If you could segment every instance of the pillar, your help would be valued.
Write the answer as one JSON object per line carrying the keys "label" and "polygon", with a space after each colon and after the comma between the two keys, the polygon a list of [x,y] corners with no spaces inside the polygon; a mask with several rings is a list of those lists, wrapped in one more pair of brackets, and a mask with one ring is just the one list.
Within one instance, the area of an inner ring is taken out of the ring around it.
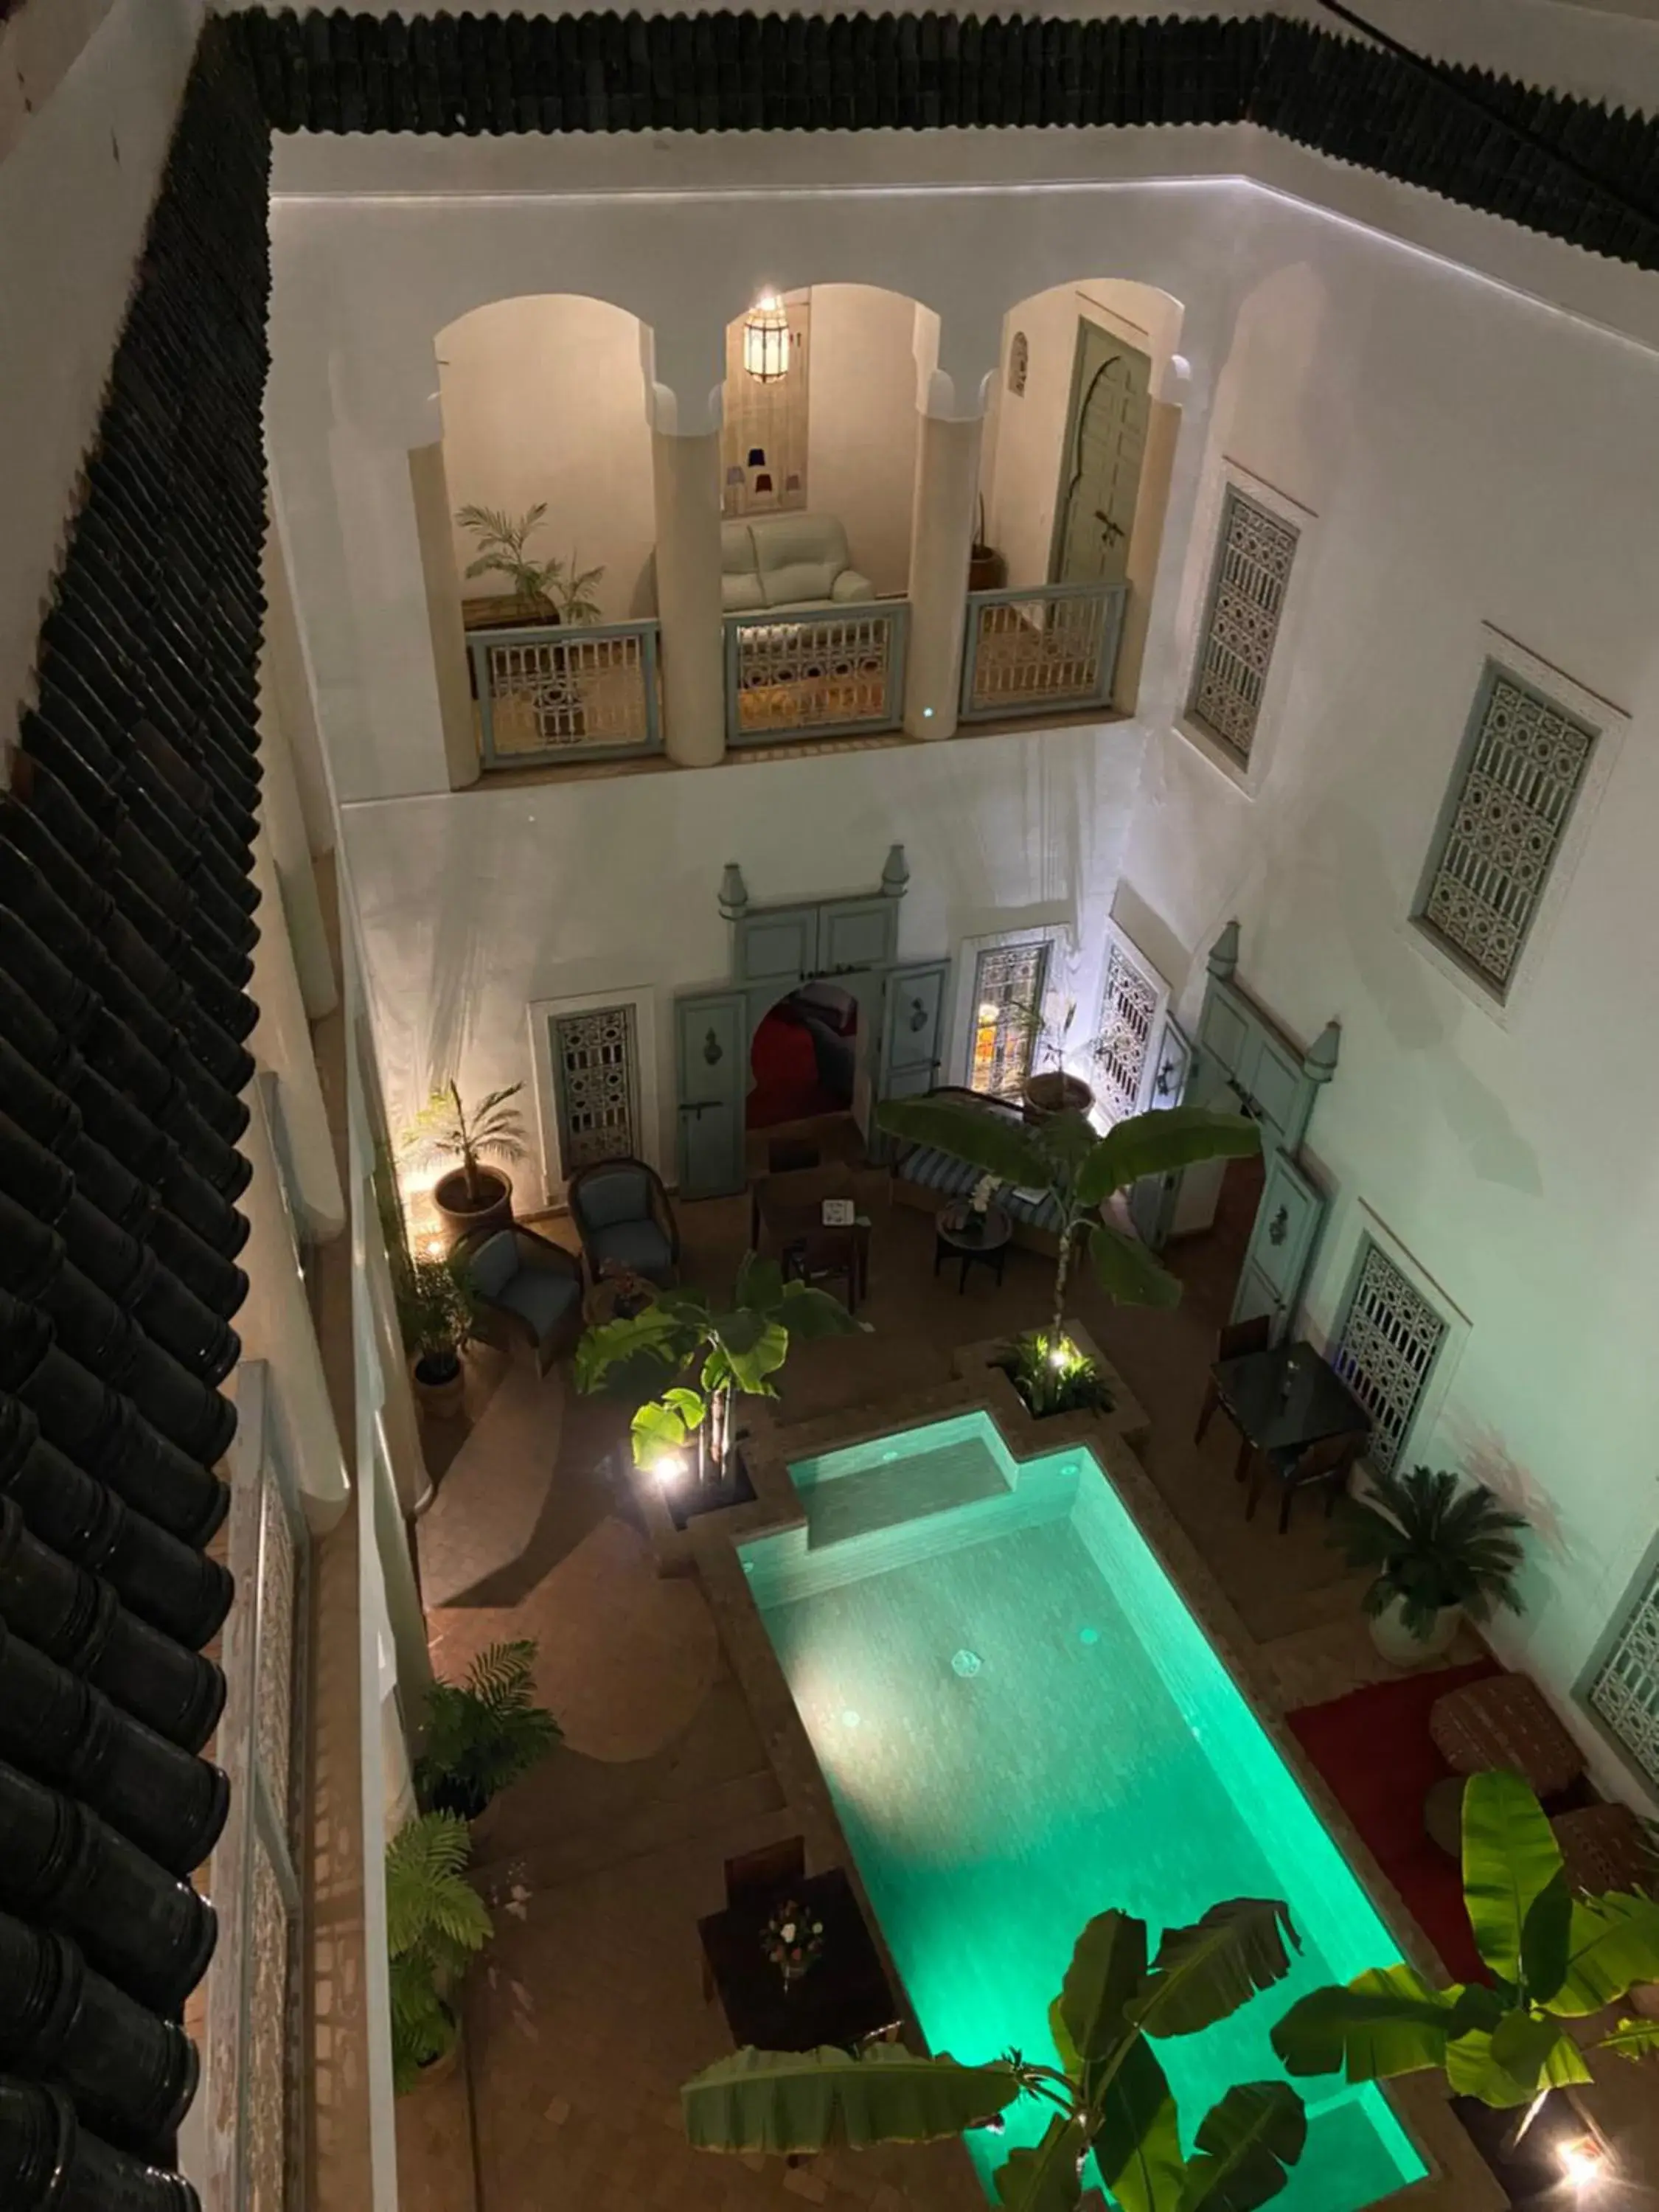
{"label": "pillar", "polygon": [[480,780],[481,763],[468,667],[459,578],[455,562],[451,507],[441,441],[434,441],[410,451],[409,464],[421,566],[425,591],[447,768],[451,789],[465,788]]}
{"label": "pillar", "polygon": [[678,764],[699,768],[721,761],[726,746],[725,647],[721,587],[720,434],[718,428],[684,435],[663,424],[675,411],[658,406],[652,433],[656,541],[655,560],[665,743],[667,757]]}
{"label": "pillar", "polygon": [[969,568],[975,528],[982,419],[951,419],[924,412],[921,417],[913,504],[909,597],[911,613],[905,679],[904,728],[915,737],[948,738],[957,729]]}
{"label": "pillar", "polygon": [[259,756],[264,773],[261,788],[261,815],[280,887],[282,905],[306,1014],[313,1022],[331,1012],[338,1003],[338,990],[306,825],[289,750],[271,685],[261,677],[259,713]]}
{"label": "pillar", "polygon": [[1140,683],[1182,414],[1180,405],[1156,398],[1150,404],[1134,520],[1127,556],[1127,577],[1130,588],[1119,647],[1111,702],[1121,713],[1133,714],[1139,703]]}
{"label": "pillar", "polygon": [[262,679],[269,684],[287,743],[309,849],[313,856],[331,852],[335,843],[335,809],[313,697],[310,674],[300,632],[284,549],[273,520],[267,530],[263,575],[266,602],[263,642]]}
{"label": "pillar", "polygon": [[276,1075],[288,1158],[298,1187],[295,1197],[317,1243],[331,1241],[345,1227],[345,1204],[306,1011],[284,919],[280,884],[271,855],[268,834],[263,828],[255,837],[253,876],[262,893],[262,933],[256,951],[252,993],[261,1011],[249,1044],[256,1059]]}

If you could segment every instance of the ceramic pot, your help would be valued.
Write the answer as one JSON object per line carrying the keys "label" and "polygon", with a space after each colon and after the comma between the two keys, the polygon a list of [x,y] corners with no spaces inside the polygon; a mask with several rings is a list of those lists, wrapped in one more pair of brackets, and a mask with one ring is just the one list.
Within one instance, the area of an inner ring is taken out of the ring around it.
{"label": "ceramic pot", "polygon": [[969,572],[969,588],[970,592],[1001,590],[1006,580],[1006,564],[1003,555],[994,548],[977,544],[971,551]]}
{"label": "ceramic pot", "polygon": [[440,1419],[459,1419],[464,1408],[465,1372],[458,1353],[441,1356],[423,1355],[413,1360],[410,1376],[416,1401],[429,1417]]}
{"label": "ceramic pot", "polygon": [[1094,1102],[1091,1087],[1075,1077],[1057,1069],[1028,1078],[1022,1085],[1022,1111],[1026,1123],[1036,1126],[1063,1110],[1087,1112]]}
{"label": "ceramic pot", "polygon": [[451,1249],[464,1238],[476,1237],[481,1242],[489,1233],[512,1227],[512,1186],[509,1178],[497,1170],[482,1167],[478,1170],[477,1201],[469,1201],[465,1170],[453,1170],[439,1179],[432,1192],[433,1206],[443,1224]]}
{"label": "ceramic pot", "polygon": [[1462,1607],[1448,1607],[1437,1613],[1428,1635],[1421,1637],[1412,1634],[1404,1626],[1400,1602],[1396,1600],[1370,1622],[1370,1636],[1376,1651],[1391,1665],[1402,1669],[1413,1669],[1442,1657],[1454,1642],[1462,1620]]}

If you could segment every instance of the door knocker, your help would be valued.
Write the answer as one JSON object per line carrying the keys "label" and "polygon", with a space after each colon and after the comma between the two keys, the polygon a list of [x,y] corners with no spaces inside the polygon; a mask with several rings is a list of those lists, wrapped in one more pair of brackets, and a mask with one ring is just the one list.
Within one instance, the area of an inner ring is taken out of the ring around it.
{"label": "door knocker", "polygon": [[702,1055],[707,1065],[713,1066],[718,1064],[723,1057],[723,1051],[718,1041],[714,1030],[711,1027],[707,1033],[702,1051]]}
{"label": "door knocker", "polygon": [[1269,1242],[1276,1247],[1285,1243],[1288,1229],[1288,1217],[1286,1206],[1281,1205],[1269,1224],[1267,1233]]}
{"label": "door knocker", "polygon": [[912,1006],[908,1026],[913,1033],[920,1031],[927,1026],[928,1015],[925,1002],[919,998],[912,1000]]}

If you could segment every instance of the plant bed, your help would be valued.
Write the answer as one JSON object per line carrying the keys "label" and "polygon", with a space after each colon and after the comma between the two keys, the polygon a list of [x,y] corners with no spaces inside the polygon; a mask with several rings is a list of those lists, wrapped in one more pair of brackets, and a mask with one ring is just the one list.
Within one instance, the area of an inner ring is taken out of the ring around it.
{"label": "plant bed", "polygon": [[1151,1419],[1117,1369],[1104,1357],[1080,1322],[1068,1317],[1064,1332],[1067,1342],[1092,1370],[1109,1403],[1092,1406],[1068,1404],[1040,1414],[1033,1412],[1004,1364],[1010,1340],[1005,1337],[978,1341],[957,1349],[953,1362],[957,1374],[970,1382],[994,1376],[993,1398],[1006,1428],[1012,1433],[1024,1426],[1040,1439],[1048,1422],[1066,1415],[1094,1420],[1137,1449],[1150,1434]]}
{"label": "plant bed", "polygon": [[755,1503],[757,1494],[740,1443],[730,1453],[726,1468],[720,1479],[702,1477],[667,1490],[659,1488],[675,1530],[684,1532],[692,1520],[702,1516]]}

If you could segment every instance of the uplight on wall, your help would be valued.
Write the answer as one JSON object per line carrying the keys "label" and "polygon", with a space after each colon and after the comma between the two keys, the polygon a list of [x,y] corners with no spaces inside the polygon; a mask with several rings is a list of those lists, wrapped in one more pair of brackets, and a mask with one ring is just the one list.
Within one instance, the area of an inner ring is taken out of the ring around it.
{"label": "uplight on wall", "polygon": [[761,383],[781,380],[790,370],[791,341],[787,313],[778,295],[769,293],[761,295],[745,319],[743,330],[742,359],[746,374]]}

